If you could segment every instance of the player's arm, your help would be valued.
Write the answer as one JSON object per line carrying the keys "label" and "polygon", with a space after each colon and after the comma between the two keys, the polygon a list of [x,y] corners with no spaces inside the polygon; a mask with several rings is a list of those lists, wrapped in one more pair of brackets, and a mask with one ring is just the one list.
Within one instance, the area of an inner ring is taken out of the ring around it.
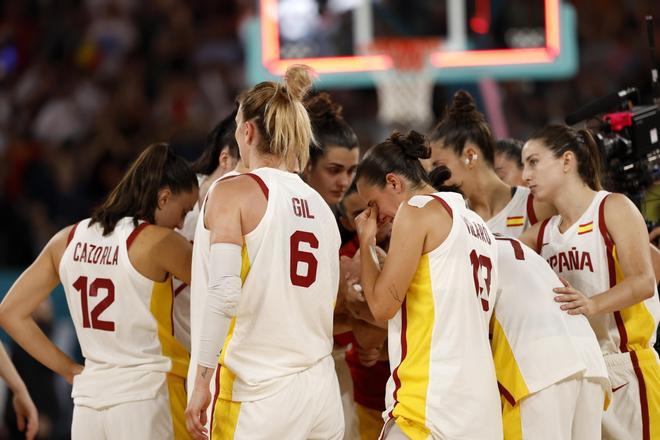
{"label": "player's arm", "polygon": [[535,215],[536,215],[537,223],[539,223],[546,219],[551,217],[557,214],[557,211],[554,206],[548,203],[540,202],[536,199],[533,199],[533,207]]}
{"label": "player's arm", "polygon": [[419,259],[422,254],[426,232],[425,228],[419,226],[424,210],[412,207],[405,202],[399,209],[394,219],[388,255],[382,271],[379,268],[375,239],[377,227],[378,210],[376,206],[368,208],[356,218],[356,223],[360,240],[361,276],[361,284],[366,299],[373,316],[378,321],[386,321],[392,318],[400,308],[416,269]]}
{"label": "player's arm", "polygon": [[0,305],[0,324],[15,341],[27,352],[38,361],[66,379],[68,383],[72,383],[73,376],[81,372],[83,368],[53,344],[38,326],[32,317],[34,311],[50,294],[59,282],[59,275],[58,268],[61,257],[66,247],[68,234],[71,226],[55,234],[37,258],[20,276],[11,287]]}
{"label": "player's arm", "polygon": [[244,217],[254,217],[253,207],[243,206],[249,202],[254,205],[264,201],[263,195],[259,193],[258,187],[247,177],[240,177],[220,182],[211,190],[206,206],[205,221],[210,231],[211,245],[209,259],[207,297],[201,324],[201,329],[198,352],[198,366],[192,395],[186,411],[186,422],[188,430],[194,439],[206,439],[208,434],[204,426],[206,422],[206,409],[210,402],[210,382],[218,362],[219,354],[229,329],[231,319],[235,316],[242,287],[241,275],[243,234],[250,231],[243,229],[254,219],[244,219]]}
{"label": "player's arm", "polygon": [[0,375],[5,381],[8,387],[12,392],[14,396],[12,402],[16,416],[17,425],[20,431],[25,431],[26,439],[32,439],[36,436],[39,426],[39,421],[37,409],[32,400],[25,384],[17,372],[2,343],[0,343]]}
{"label": "player's arm", "polygon": [[638,303],[653,296],[655,292],[655,279],[648,242],[648,235],[643,217],[633,203],[625,195],[613,193],[605,201],[604,215],[608,230],[615,245],[619,263],[625,278],[615,286],[601,293],[588,298],[565,282],[565,287],[554,289],[558,294],[555,299],[562,303],[562,309],[567,311],[571,314],[583,314],[589,316],[614,312]]}
{"label": "player's arm", "polygon": [[150,253],[162,269],[176,278],[189,285],[191,280],[192,249],[192,244],[188,241],[180,234],[172,230],[165,228],[158,228],[159,230],[153,246],[153,251]]}

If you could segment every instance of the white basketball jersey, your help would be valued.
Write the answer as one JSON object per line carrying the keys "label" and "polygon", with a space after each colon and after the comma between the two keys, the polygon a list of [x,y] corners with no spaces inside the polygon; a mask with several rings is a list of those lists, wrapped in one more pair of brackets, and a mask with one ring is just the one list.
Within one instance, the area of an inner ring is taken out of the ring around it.
{"label": "white basketball jersey", "polygon": [[388,324],[388,345],[392,375],[388,383],[386,395],[386,415],[396,418],[398,426],[412,439],[430,435],[434,438],[502,439],[502,429],[500,400],[489,340],[488,325],[492,312],[498,287],[497,254],[494,238],[481,218],[467,207],[460,194],[441,192],[433,195],[412,197],[407,204],[422,208],[428,203],[442,203],[453,218],[451,231],[445,241],[434,250],[421,256],[416,272],[400,309]]}
{"label": "white basketball jersey", "polygon": [[499,291],[491,325],[493,356],[501,394],[513,406],[527,395],[537,392],[575,374],[601,382],[609,389],[608,373],[596,337],[586,318],[581,315],[567,315],[554,300],[553,288],[562,286],[561,281],[542,257],[516,239],[496,235],[498,258]]}
{"label": "white basketball jersey", "polygon": [[[562,218],[558,215],[554,216],[544,222],[539,230],[538,243],[540,253],[549,263],[555,272],[584,294],[590,296],[604,292],[623,280],[623,274],[619,265],[616,249],[605,224],[604,205],[608,192],[600,191],[595,196],[591,204],[580,218],[563,233],[558,230]],[[619,353],[652,348],[656,338],[656,331],[660,317],[660,303],[656,292],[654,296],[622,310],[589,318],[592,327],[598,339],[603,354]]]}
{"label": "white basketball jersey", "polygon": [[260,168],[246,175],[258,182],[267,200],[267,208],[261,221],[255,229],[244,237],[241,298],[220,355],[220,398],[239,402],[257,400],[277,392],[286,386],[296,373],[305,370],[331,354],[334,305],[338,289],[340,236],[334,215],[322,197],[295,174],[271,168]]}
{"label": "white basketball jersey", "polygon": [[138,272],[129,260],[127,249],[143,225],[135,229],[132,218],[124,218],[118,222],[113,232],[106,236],[102,236],[102,227],[97,223],[89,227],[89,219],[81,221],[70,232],[68,245],[62,257],[59,269],[60,279],[64,288],[69,309],[85,361],[85,367],[82,373],[74,378],[72,396],[76,404],[96,408],[132,401],[154,398],[169,372],[185,379],[188,363],[188,352],[174,337],[172,317],[173,293],[171,277],[163,282],[154,282]]}
{"label": "white basketball jersey", "polygon": [[[206,301],[208,285],[208,270],[210,246],[210,231],[205,227],[204,218],[205,207],[208,196],[218,181],[241,174],[235,171],[230,171],[214,181],[211,185],[200,207],[196,209],[195,226],[193,237],[193,249],[190,294],[190,317],[191,357],[187,383],[188,389],[193,390],[196,372],[202,316]],[[215,383],[211,384],[212,393],[215,391]],[[209,421],[210,419],[210,407],[209,409]]]}
{"label": "white basketball jersey", "polygon": [[512,189],[513,193],[512,198],[506,206],[498,213],[486,222],[491,232],[500,234],[511,237],[517,238],[527,229],[537,221],[533,205],[533,196],[527,187],[518,186]]}
{"label": "white basketball jersey", "polygon": [[[190,292],[190,287],[181,280],[174,278],[173,283],[175,297],[173,314],[174,324],[174,335],[183,345],[189,352],[191,348],[191,314],[190,309],[191,305]],[[174,229],[181,235],[192,244],[193,242],[197,220],[199,216],[199,202],[196,202],[191,211],[186,215],[182,229]],[[200,186],[205,176],[197,173],[198,184]]]}

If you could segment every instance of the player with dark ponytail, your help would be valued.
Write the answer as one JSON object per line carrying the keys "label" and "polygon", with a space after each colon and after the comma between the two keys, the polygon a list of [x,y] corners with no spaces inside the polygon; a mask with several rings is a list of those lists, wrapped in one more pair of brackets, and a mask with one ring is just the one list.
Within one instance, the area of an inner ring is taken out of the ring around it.
{"label": "player with dark ponytail", "polygon": [[624,195],[602,190],[600,182],[600,164],[597,146],[590,132],[561,125],[549,125],[533,135],[523,148],[524,178],[535,197],[556,207],[558,214],[526,231],[521,239],[537,250],[563,279],[565,287],[556,289],[556,300],[567,313],[585,315],[594,329],[607,365],[613,391],[612,403],[603,420],[603,437],[653,439],[660,435],[660,363],[653,346],[660,317],[660,310],[645,221],[636,206]]}
{"label": "player with dark ponytail", "polygon": [[[386,394],[387,419],[383,438],[401,438],[404,434],[410,438],[465,438],[502,439],[502,426],[499,395],[488,338],[488,326],[497,288],[495,241],[482,219],[466,208],[461,194],[437,192],[419,160],[430,157],[430,149],[424,136],[413,131],[406,135],[395,132],[390,138],[369,150],[358,166],[356,177],[358,191],[370,206],[355,219],[360,242],[361,284],[366,300],[375,320],[388,321],[389,357],[393,373],[388,388],[394,392]],[[381,271],[375,255],[375,238],[378,224],[394,221],[388,255]]]}
{"label": "player with dark ponytail", "polygon": [[459,186],[471,208],[485,220],[492,232],[500,233],[510,236],[517,237],[533,224],[550,216],[555,212],[549,205],[540,203],[530,193],[529,189],[521,186],[511,186],[501,180],[495,172],[495,160],[496,142],[483,114],[477,110],[474,100],[467,92],[460,90],[454,96],[443,117],[431,134],[432,155],[430,161],[433,168],[443,164],[451,170],[452,177],[448,184]]}

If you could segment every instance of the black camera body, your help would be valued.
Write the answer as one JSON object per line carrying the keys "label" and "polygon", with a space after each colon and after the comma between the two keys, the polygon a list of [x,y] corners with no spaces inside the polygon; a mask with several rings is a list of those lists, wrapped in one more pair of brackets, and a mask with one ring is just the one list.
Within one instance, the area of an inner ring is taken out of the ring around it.
{"label": "black camera body", "polygon": [[634,200],[639,200],[641,193],[660,177],[660,111],[657,105],[635,106],[629,111],[606,114],[602,118],[601,126],[595,136],[601,155],[604,174],[604,186],[614,191],[626,193]]}

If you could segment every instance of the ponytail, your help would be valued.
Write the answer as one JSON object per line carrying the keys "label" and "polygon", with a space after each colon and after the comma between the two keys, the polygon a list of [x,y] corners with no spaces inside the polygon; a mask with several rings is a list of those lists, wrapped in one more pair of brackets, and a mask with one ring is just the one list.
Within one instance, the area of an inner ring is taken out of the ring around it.
{"label": "ponytail", "polygon": [[480,149],[486,163],[492,168],[494,161],[495,142],[489,126],[483,113],[479,112],[471,95],[463,90],[459,90],[454,95],[452,102],[447,108],[443,117],[433,130],[431,137],[432,142],[440,141],[447,147],[451,147],[458,156],[462,155],[466,142],[472,142]]}
{"label": "ponytail", "polygon": [[426,139],[423,135],[415,131],[410,131],[406,136],[396,131],[387,140],[370,149],[358,165],[355,178],[356,182],[363,178],[369,184],[382,188],[386,183],[385,178],[387,174],[394,173],[406,178],[413,186],[418,187],[424,184],[432,184],[419,159],[426,159],[430,157],[431,152]]}
{"label": "ponytail", "polygon": [[139,220],[144,220],[150,223],[155,223],[155,211],[157,207],[158,190],[168,187],[173,194],[190,191],[198,186],[197,178],[186,162],[180,157],[172,152],[169,146],[164,143],[156,143],[146,148],[131,165],[119,183],[109,195],[102,205],[95,210],[91,218],[90,225],[99,222],[103,228],[103,235],[107,235],[113,231],[118,221],[125,217],[132,217],[136,227]]}
{"label": "ponytail", "polygon": [[308,114],[301,101],[312,86],[312,75],[309,67],[302,65],[293,65],[286,70],[283,84],[272,82],[262,82],[239,96],[238,101],[242,111],[244,120],[253,120],[262,138],[262,143],[258,146],[260,153],[273,155],[282,159],[289,169],[303,169],[309,158],[309,145],[314,140]]}

